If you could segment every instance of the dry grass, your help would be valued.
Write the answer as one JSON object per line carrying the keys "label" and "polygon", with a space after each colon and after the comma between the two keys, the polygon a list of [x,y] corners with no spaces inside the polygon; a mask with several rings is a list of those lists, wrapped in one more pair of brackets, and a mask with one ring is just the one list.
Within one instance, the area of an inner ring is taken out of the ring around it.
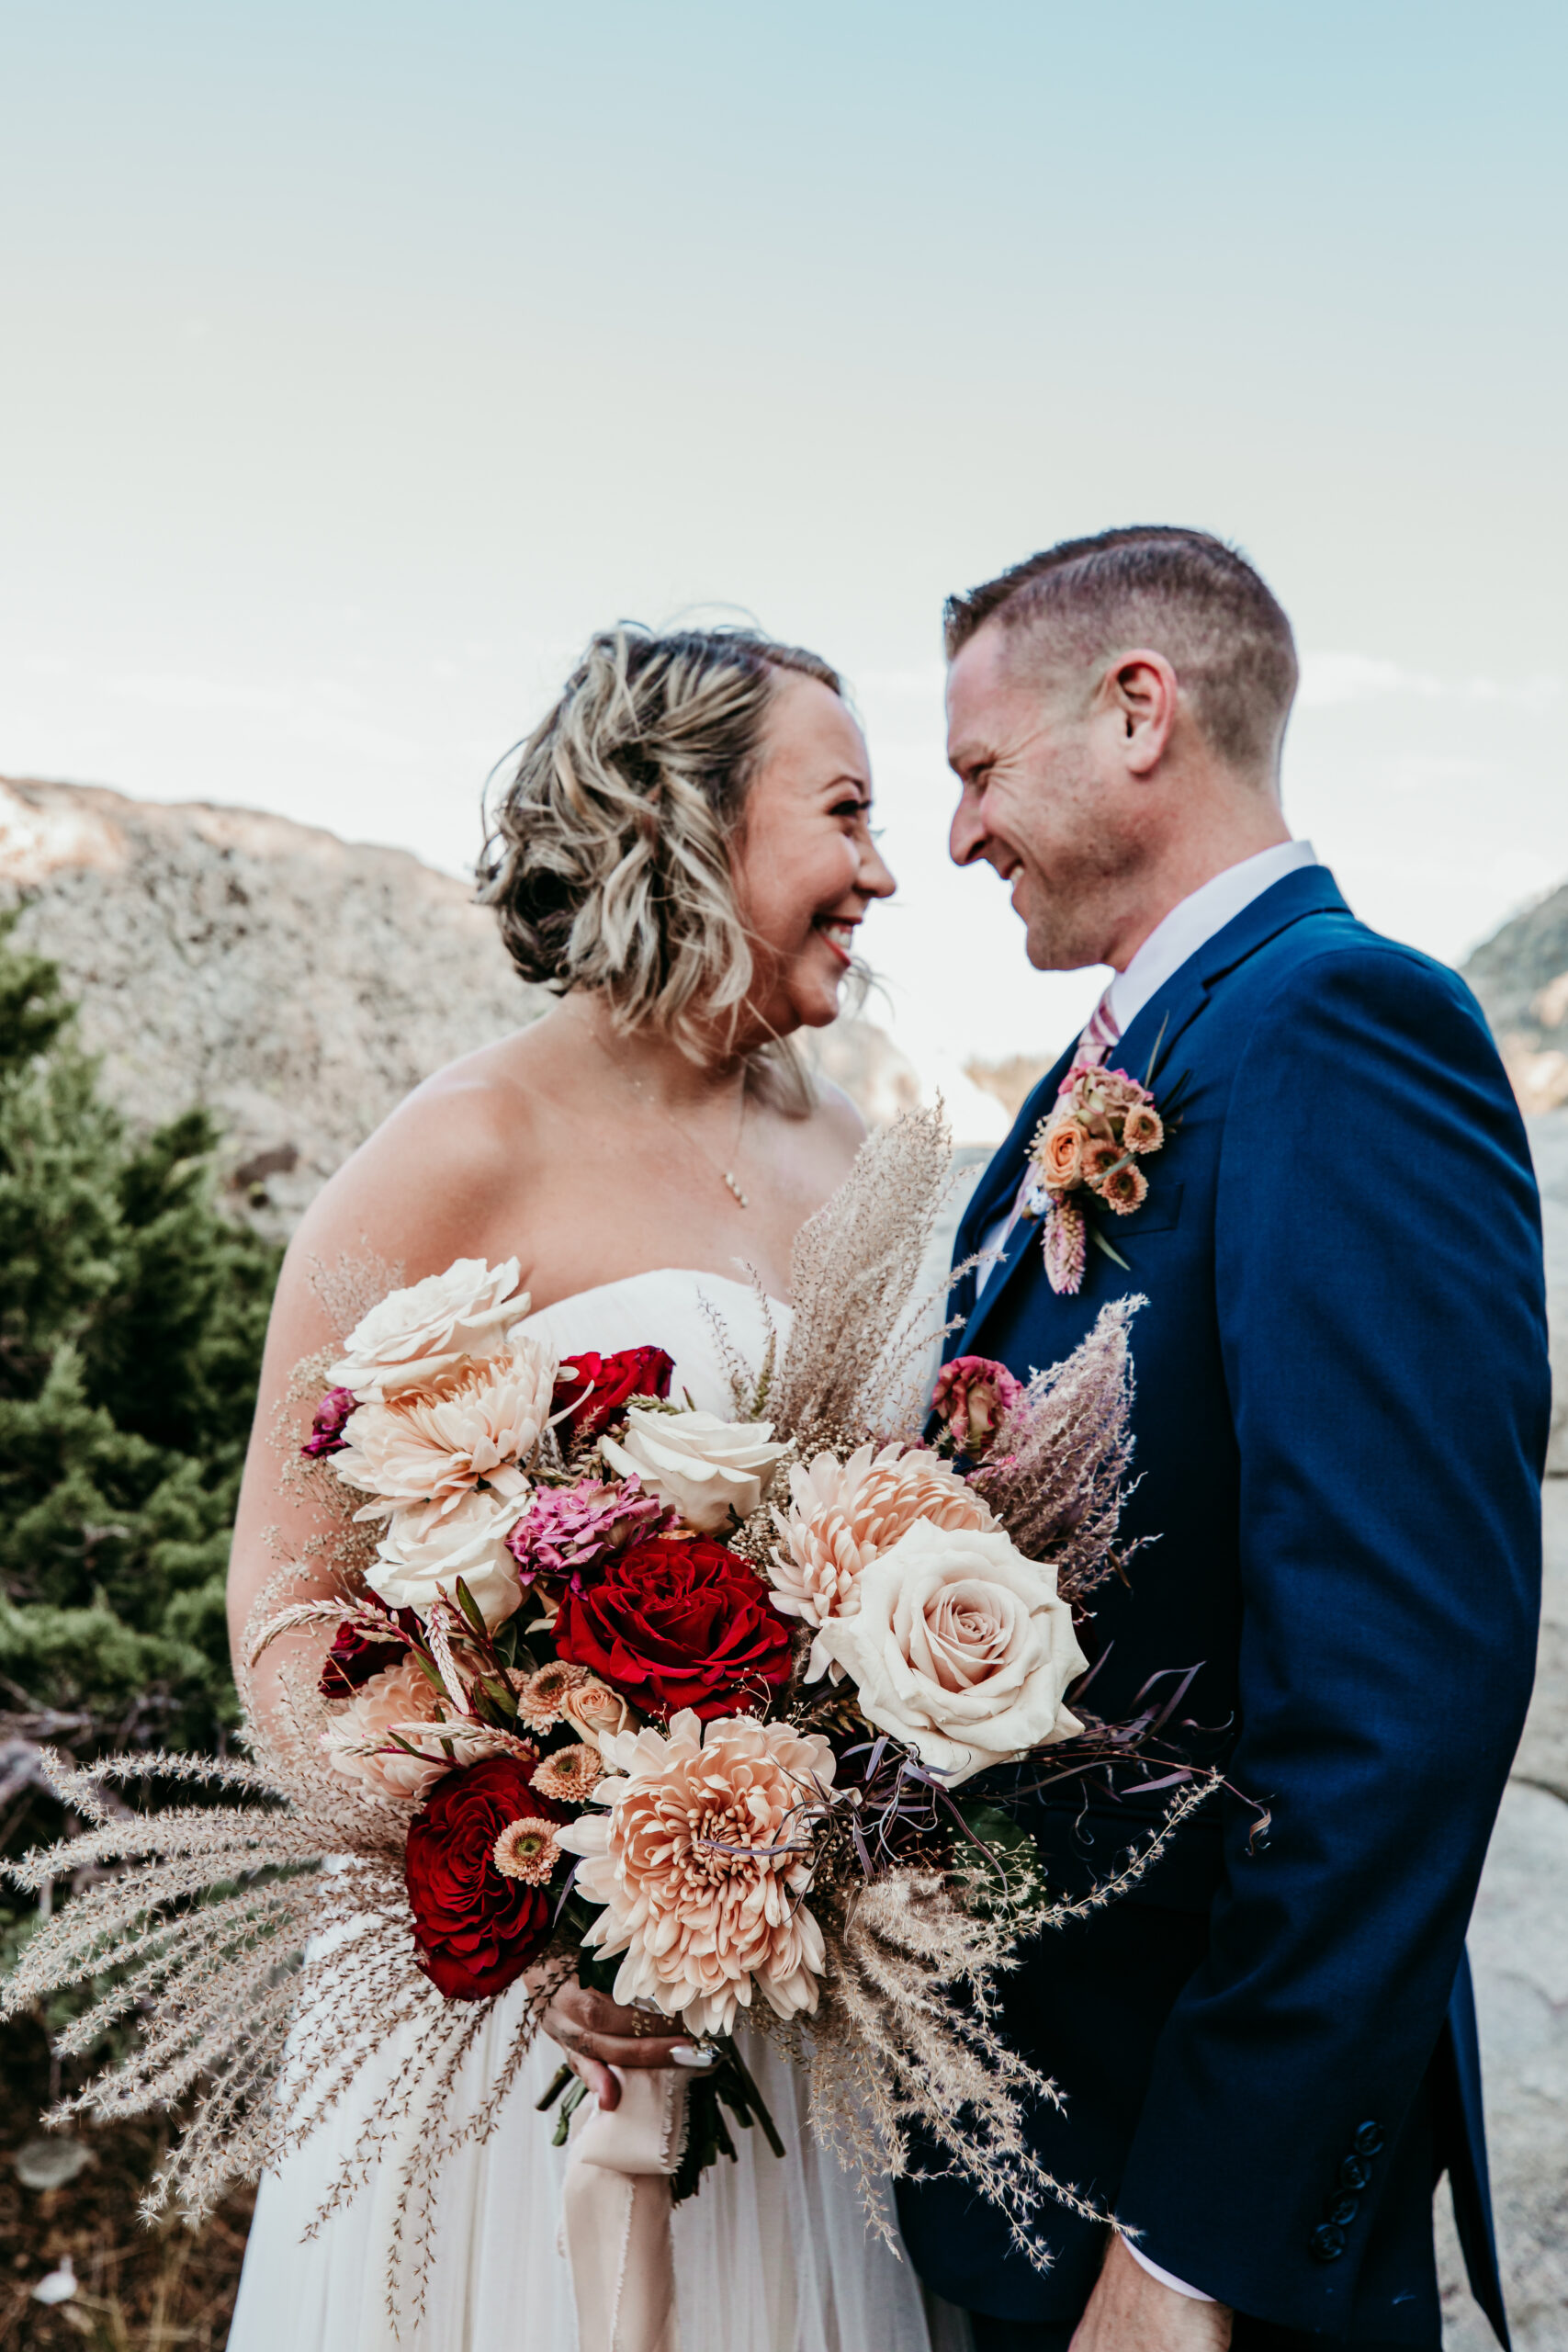
{"label": "dry grass", "polygon": [[[18,2181],[12,2159],[19,2146],[38,2134],[37,2116],[51,2098],[51,2063],[42,2027],[25,2018],[4,2030],[0,2048],[0,2352],[218,2352],[226,2344],[253,2202],[250,2189],[231,2196],[199,2232],[191,2232],[173,2214],[151,2229],[139,2219],[138,2201],[174,2137],[177,2118],[154,2118],[81,2132],[94,2160],[65,2187],[30,2191]],[[34,2301],[31,2290],[69,2255],[80,2286],[74,2297],[52,2307]]]}

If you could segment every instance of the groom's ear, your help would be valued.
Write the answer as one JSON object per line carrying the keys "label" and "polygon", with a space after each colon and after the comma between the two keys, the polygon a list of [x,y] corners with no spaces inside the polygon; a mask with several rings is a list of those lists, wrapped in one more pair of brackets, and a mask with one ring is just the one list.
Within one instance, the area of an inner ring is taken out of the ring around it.
{"label": "groom's ear", "polygon": [[1135,649],[1115,656],[1105,671],[1099,698],[1101,718],[1113,724],[1120,759],[1132,775],[1146,775],[1156,766],[1168,749],[1177,715],[1179,690],[1175,670],[1166,656],[1147,649]]}

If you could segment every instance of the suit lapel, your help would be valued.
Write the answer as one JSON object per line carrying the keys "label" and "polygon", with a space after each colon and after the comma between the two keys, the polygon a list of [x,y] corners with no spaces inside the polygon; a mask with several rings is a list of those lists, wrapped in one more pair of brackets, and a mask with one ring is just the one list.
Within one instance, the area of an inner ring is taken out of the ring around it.
{"label": "suit lapel", "polygon": [[[1171,1060],[1179,1041],[1205,1008],[1214,987],[1281,932],[1312,913],[1349,911],[1327,867],[1298,868],[1263,892],[1181,966],[1137,1013],[1115,1048],[1114,1064],[1153,1088],[1157,1102],[1190,1057]],[[954,1257],[969,1255],[1013,1199],[1022,1177],[1028,1140],[1048,1109],[1076,1049],[1076,1042],[1035,1089],[989,1166],[960,1225]],[[972,1273],[956,1293],[959,1310],[966,1312],[965,1327],[950,1354],[976,1353],[980,1330],[1038,1244],[1040,1228],[1036,1220],[1021,1219],[1010,1238],[1001,1263],[977,1297]]]}
{"label": "suit lapel", "polygon": [[[973,1253],[997,1221],[1010,1211],[1024,1172],[1028,1142],[1040,1120],[1046,1115],[1076,1050],[1077,1039],[1026,1100],[1008,1136],[994,1156],[959,1226],[953,1252],[957,1261]],[[1010,1236],[1001,1260],[987,1283],[982,1298],[977,1295],[976,1272],[965,1275],[954,1295],[956,1307],[966,1316],[965,1328],[951,1353],[972,1353],[971,1338],[1027,1254],[1030,1238],[1039,1233],[1036,1221],[1021,1218]]]}

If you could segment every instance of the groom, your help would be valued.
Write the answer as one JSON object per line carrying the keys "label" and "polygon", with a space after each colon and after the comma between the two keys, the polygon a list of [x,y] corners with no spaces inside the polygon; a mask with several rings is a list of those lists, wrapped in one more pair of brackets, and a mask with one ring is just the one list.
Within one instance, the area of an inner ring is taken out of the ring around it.
{"label": "groom", "polygon": [[[1259,576],[1230,548],[1197,531],[1134,527],[1055,547],[947,606],[949,757],[961,786],[951,854],[1003,876],[1036,969],[1110,964],[1115,975],[1083,1037],[1042,1080],[974,1195],[956,1254],[990,1253],[955,1295],[966,1322],[949,1352],[1001,1359],[1021,1376],[1066,1356],[1112,1297],[1143,1295],[1133,1327],[1138,1484],[1124,1532],[1152,1539],[1092,1601],[1084,1645],[1101,1661],[1089,1702],[1104,1716],[1131,1715],[1149,1678],[1200,1667],[1179,1712],[1185,1750],[1228,1778],[1130,1897],[1038,1942],[1003,1988],[1008,2031],[1066,2095],[1033,2124],[1036,2153],[1055,2176],[1115,2210],[1125,2238],[1047,2207],[1034,2225],[1054,2260],[1043,2275],[1010,2247],[999,2220],[951,2180],[900,2184],[901,2224],[929,2286],[974,2312],[977,2352],[1304,2352],[1304,2346],[1439,2346],[1431,2191],[1446,2168],[1473,2290],[1506,2345],[1489,2202],[1465,1926],[1532,1682],[1539,1591],[1539,1497],[1549,1397],[1538,1207],[1523,1128],[1479,1009],[1454,974],[1364,927],[1280,813],[1278,759],[1298,673],[1290,623]],[[1131,1214],[1089,1201],[1087,1262],[1077,1292],[1048,1281],[1026,1148],[1075,1058],[1122,1069],[1178,1110]],[[1117,1803],[1090,1781],[1022,1800],[1057,1885],[1080,1890],[1137,1839],[1167,1798]]]}

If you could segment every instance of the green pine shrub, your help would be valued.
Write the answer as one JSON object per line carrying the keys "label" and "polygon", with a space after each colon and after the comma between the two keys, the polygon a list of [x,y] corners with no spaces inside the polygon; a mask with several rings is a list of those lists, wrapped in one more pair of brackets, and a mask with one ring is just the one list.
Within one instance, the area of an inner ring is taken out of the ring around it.
{"label": "green pine shrub", "polygon": [[[200,1108],[141,1136],[103,1098],[53,965],[15,948],[0,922],[0,1742],[51,1740],[86,1756],[115,1746],[221,1747],[238,1720],[226,1638],[223,1589],[233,1516],[279,1251],[219,1210],[212,1161],[218,1130]],[[5,1851],[60,1832],[59,1808],[31,1783],[0,1819]]]}

